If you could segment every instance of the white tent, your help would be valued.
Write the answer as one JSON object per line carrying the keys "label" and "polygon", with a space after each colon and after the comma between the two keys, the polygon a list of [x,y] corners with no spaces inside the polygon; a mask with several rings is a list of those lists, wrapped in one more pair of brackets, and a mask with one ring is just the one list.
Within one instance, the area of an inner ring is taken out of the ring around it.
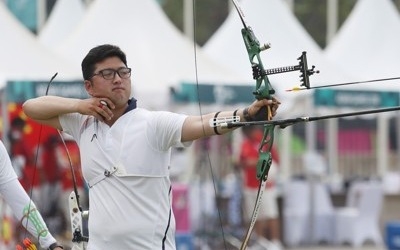
{"label": "white tent", "polygon": [[[272,68],[284,66],[289,66],[298,64],[297,58],[301,55],[302,51],[307,51],[308,66],[315,65],[317,70],[320,70],[320,74],[315,74],[310,77],[311,85],[321,85],[339,82],[350,79],[348,75],[327,61],[322,55],[322,51],[285,4],[283,0],[249,0],[240,2],[248,25],[251,26],[260,43],[271,43],[271,48],[261,54],[265,68]],[[240,30],[243,26],[236,10],[232,9],[226,20],[205,45],[204,48],[206,52],[234,70],[244,76],[251,78],[251,67],[243,41]],[[279,97],[285,100],[281,107],[286,111],[285,105],[289,105],[289,100],[305,94],[311,94],[309,91],[287,93],[286,90],[300,85],[299,72],[288,73],[268,76]]]}
{"label": "white tent", "polygon": [[[380,78],[399,77],[400,59],[400,32],[400,17],[397,9],[391,0],[359,0],[335,37],[325,50],[325,53],[328,58],[339,66],[349,70],[353,74],[360,80],[367,80]],[[394,82],[383,83],[377,82],[372,84],[365,84],[352,87],[353,88],[363,89],[370,88],[380,90],[399,90],[398,85]]]}
{"label": "white tent", "polygon": [[[398,31],[400,30],[400,19],[398,10],[391,0],[359,0],[335,37],[325,50],[327,58],[338,65],[351,71],[360,80],[368,80],[384,78],[399,77],[400,36]],[[389,144],[389,138],[388,129],[389,125],[388,116],[399,114],[393,113],[378,114],[377,128],[377,159],[378,172],[381,176],[385,174],[389,165],[389,150],[386,149]],[[347,87],[348,89],[359,90],[392,91],[399,93],[398,80],[389,82],[375,82],[367,84],[351,85]],[[400,138],[396,138],[399,143]],[[369,99],[368,102],[374,101]]]}
{"label": "white tent", "polygon": [[82,0],[58,0],[52,10],[45,24],[41,30],[38,36],[39,41],[46,46],[50,48],[53,48],[61,43],[78,25],[83,18],[85,13],[85,7]]}
{"label": "white tent", "polygon": [[2,35],[0,41],[0,54],[3,58],[0,62],[0,73],[8,80],[48,80],[57,72],[59,73],[57,79],[72,80],[79,79],[79,67],[75,67],[71,64],[61,57],[50,51],[39,43],[36,39],[36,37],[25,28],[22,25],[9,11],[3,3],[0,3],[0,32]]}
{"label": "white tent", "polygon": [[174,85],[182,81],[197,82],[196,76],[200,83],[211,83],[215,84],[232,83],[244,83],[234,72],[225,69],[204,55],[200,48],[194,49],[194,43],[185,37],[170,21],[160,7],[155,1],[127,0],[110,1],[106,0],[96,0],[91,5],[78,29],[63,43],[56,50],[61,54],[71,59],[78,65],[88,51],[94,46],[106,43],[118,45],[126,52],[129,66],[133,68],[132,78],[134,91],[134,96],[138,97],[140,103],[146,106],[157,107],[164,105],[167,101],[169,86]]}

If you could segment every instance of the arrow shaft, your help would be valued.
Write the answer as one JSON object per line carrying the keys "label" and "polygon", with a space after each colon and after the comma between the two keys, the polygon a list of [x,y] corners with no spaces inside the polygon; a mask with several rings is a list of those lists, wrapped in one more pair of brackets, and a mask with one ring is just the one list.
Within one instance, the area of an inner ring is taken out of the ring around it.
{"label": "arrow shaft", "polygon": [[277,120],[261,121],[243,122],[229,123],[225,125],[228,128],[241,127],[245,126],[258,125],[268,125],[279,126],[280,128],[284,128],[288,126],[303,122],[309,122],[322,120],[342,118],[345,117],[358,116],[370,114],[398,111],[400,110],[400,105],[395,107],[385,108],[352,112],[337,114],[328,115],[320,116],[310,116],[293,118],[287,119]]}
{"label": "arrow shaft", "polygon": [[[370,83],[375,82],[386,81],[399,80],[400,78],[400,77],[392,77],[390,78],[386,78],[376,79],[361,81],[347,82],[343,83],[331,84],[315,86],[308,88],[304,88],[296,89],[296,91],[301,90],[318,89],[323,88],[336,87],[340,86],[353,85],[365,83]],[[287,91],[291,91],[293,90],[289,90]]]}

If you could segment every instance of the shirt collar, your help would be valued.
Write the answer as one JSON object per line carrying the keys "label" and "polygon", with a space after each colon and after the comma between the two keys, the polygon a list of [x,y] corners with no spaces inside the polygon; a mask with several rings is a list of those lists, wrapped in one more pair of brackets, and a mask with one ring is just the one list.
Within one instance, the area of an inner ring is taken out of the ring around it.
{"label": "shirt collar", "polygon": [[136,109],[137,105],[137,100],[134,98],[132,98],[128,100],[128,106],[125,111],[124,114],[132,110]]}

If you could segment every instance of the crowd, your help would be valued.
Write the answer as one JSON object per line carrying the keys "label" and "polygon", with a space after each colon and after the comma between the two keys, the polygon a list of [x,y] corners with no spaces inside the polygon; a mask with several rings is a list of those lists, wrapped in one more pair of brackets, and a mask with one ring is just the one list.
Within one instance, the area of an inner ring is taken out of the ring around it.
{"label": "crowd", "polygon": [[[70,217],[68,209],[68,200],[69,194],[74,190],[74,180],[78,190],[81,203],[84,207],[88,207],[86,195],[87,191],[81,172],[79,149],[74,141],[65,134],[60,136],[56,133],[49,135],[43,134],[42,141],[35,147],[29,147],[24,137],[24,129],[27,123],[22,118],[18,117],[11,121],[11,128],[8,137],[10,144],[8,152],[14,169],[22,186],[29,195],[41,213],[48,226],[50,231],[58,238],[68,240],[72,238],[70,221]],[[16,222],[14,226],[15,237],[19,242],[26,235],[20,223]],[[75,173],[75,181],[71,174]],[[64,138],[65,146],[62,140],[61,136]]]}

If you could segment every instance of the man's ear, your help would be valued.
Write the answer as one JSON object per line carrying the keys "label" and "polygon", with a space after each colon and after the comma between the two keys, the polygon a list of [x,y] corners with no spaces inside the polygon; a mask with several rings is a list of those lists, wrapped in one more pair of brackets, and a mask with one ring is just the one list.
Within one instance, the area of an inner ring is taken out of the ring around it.
{"label": "man's ear", "polygon": [[91,94],[92,90],[93,84],[90,80],[85,80],[84,83],[85,88],[88,93]]}

